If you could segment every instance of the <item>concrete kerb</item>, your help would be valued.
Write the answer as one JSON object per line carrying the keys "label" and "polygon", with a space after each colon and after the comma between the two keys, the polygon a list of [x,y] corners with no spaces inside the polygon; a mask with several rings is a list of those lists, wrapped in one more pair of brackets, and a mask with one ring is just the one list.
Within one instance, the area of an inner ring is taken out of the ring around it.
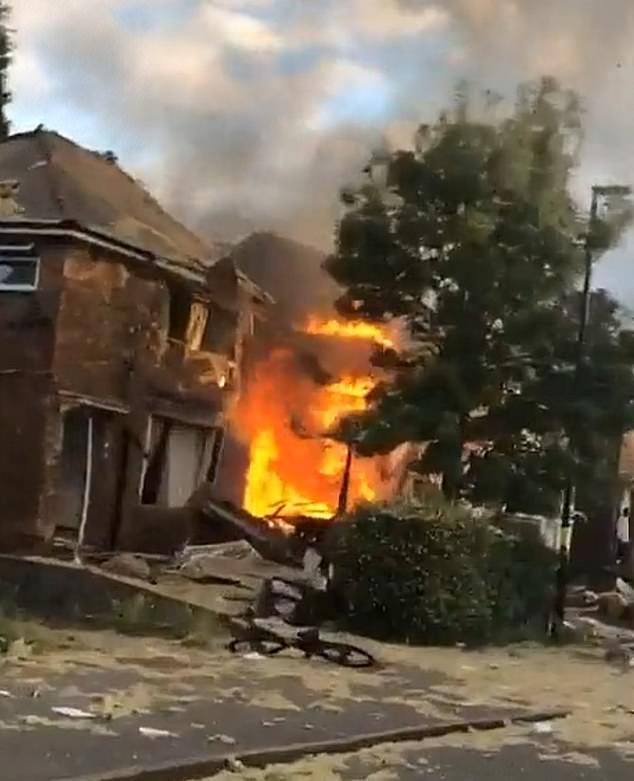
{"label": "concrete kerb", "polygon": [[6,607],[43,620],[54,620],[73,625],[103,626],[143,634],[171,634],[184,637],[199,624],[211,621],[220,628],[225,626],[224,616],[210,608],[165,594],[150,584],[106,572],[94,567],[36,557],[22,557],[3,554],[0,558],[0,599]]}
{"label": "concrete kerb", "polygon": [[421,725],[318,742],[309,742],[244,752],[237,751],[224,754],[197,758],[176,763],[165,763],[151,768],[133,767],[108,773],[71,778],[55,779],[50,781],[190,781],[211,776],[220,772],[236,760],[251,768],[261,768],[275,764],[288,764],[309,756],[324,754],[344,754],[382,744],[415,741],[473,731],[488,731],[505,728],[511,725],[538,723],[566,718],[570,711],[530,712],[517,717],[477,719]]}

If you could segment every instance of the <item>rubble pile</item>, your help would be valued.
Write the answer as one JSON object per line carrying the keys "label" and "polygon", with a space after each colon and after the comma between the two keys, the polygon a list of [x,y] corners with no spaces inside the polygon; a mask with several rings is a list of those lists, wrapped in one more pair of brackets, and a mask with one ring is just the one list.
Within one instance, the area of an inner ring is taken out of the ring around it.
{"label": "rubble pile", "polygon": [[614,589],[600,593],[582,587],[574,587],[570,589],[567,600],[567,607],[578,610],[587,615],[595,614],[604,620],[625,625],[630,628],[634,629],[634,588],[621,578],[616,577]]}

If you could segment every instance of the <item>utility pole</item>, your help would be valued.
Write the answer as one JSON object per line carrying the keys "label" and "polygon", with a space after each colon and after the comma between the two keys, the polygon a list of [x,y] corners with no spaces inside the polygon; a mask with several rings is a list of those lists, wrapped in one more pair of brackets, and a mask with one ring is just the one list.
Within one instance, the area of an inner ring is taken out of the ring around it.
{"label": "utility pole", "polygon": [[349,498],[350,482],[353,459],[353,443],[349,442],[347,446],[347,452],[346,459],[338,501],[337,513],[337,517],[340,517],[346,514],[348,508]]}
{"label": "utility pole", "polygon": [[[631,187],[622,185],[600,186],[594,185],[592,191],[590,218],[585,243],[585,257],[584,280],[582,291],[579,322],[576,345],[575,367],[574,371],[576,388],[580,379],[585,355],[585,348],[591,298],[592,271],[593,257],[592,235],[598,215],[599,198],[613,196],[628,197],[632,192]],[[571,522],[574,500],[574,476],[569,469],[564,487],[561,517],[559,548],[559,561],[556,579],[556,595],[553,620],[550,627],[551,635],[556,636],[565,619],[565,603],[568,580],[570,543],[571,537]],[[573,456],[577,456],[575,444],[570,437],[568,447]]]}

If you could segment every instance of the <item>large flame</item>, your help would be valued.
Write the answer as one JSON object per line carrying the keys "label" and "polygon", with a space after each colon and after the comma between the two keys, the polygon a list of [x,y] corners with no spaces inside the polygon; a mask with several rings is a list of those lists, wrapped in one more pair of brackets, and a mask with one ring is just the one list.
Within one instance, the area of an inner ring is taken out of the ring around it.
{"label": "large flame", "polygon": [[395,346],[394,340],[389,337],[385,329],[378,325],[363,321],[340,321],[336,319],[323,320],[313,315],[308,320],[304,329],[308,334],[342,337],[348,339],[357,339],[372,342],[386,348],[391,348]]}
{"label": "large flame", "polygon": [[[290,350],[278,349],[258,365],[248,384],[247,392],[239,404],[236,417],[243,436],[250,444],[250,456],[243,506],[254,515],[262,517],[289,517],[301,515],[328,519],[336,513],[347,454],[347,446],[327,436],[339,419],[348,414],[365,410],[368,404],[367,397],[377,382],[369,375],[342,376],[325,385],[318,385],[299,369],[294,355]],[[350,503],[378,498],[385,480],[384,468],[381,459],[360,459],[355,459],[351,475],[349,495]],[[368,342],[392,343],[378,330],[362,336],[356,329],[357,324],[339,323],[340,330],[336,331],[333,321],[319,321],[313,318],[305,329],[311,333],[318,333],[346,339],[364,339]],[[362,322],[362,330],[376,328]]]}

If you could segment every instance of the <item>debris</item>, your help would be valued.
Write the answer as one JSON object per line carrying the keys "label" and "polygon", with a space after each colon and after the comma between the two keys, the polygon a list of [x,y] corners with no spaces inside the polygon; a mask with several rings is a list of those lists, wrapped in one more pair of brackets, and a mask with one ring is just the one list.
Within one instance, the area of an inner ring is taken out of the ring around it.
{"label": "debris", "polygon": [[97,718],[96,714],[78,709],[73,707],[61,706],[55,706],[50,709],[58,715],[69,718],[76,719],[93,719]]}
{"label": "debris", "polygon": [[215,734],[217,735],[212,735],[207,738],[208,742],[213,742],[217,741],[222,743],[226,745],[236,745],[236,740],[232,737],[227,735],[221,734]]}
{"label": "debris", "polygon": [[0,695],[1,697],[10,698],[15,698],[13,694],[10,692],[6,690],[0,690]]}
{"label": "debris", "polygon": [[187,546],[183,551],[181,555],[181,560],[183,563],[200,555],[212,558],[217,557],[223,557],[241,560],[254,558],[261,561],[261,556],[250,543],[245,540],[239,540],[231,542],[196,546]]}
{"label": "debris", "polygon": [[623,617],[624,612],[628,606],[628,602],[623,595],[617,592],[609,592],[598,595],[598,603],[599,613],[603,616],[611,620],[617,620]]}
{"label": "debris", "polygon": [[314,548],[310,547],[305,550],[303,561],[303,570],[307,583],[313,588],[318,591],[326,591],[328,584],[328,579],[322,574],[323,558],[319,552]]}
{"label": "debris", "polygon": [[141,726],[139,729],[140,734],[151,739],[169,737],[179,737],[175,733],[165,730],[157,729],[149,727],[145,727]]}
{"label": "debris", "polygon": [[323,558],[316,549],[310,547],[304,552],[303,563],[304,572],[309,575],[318,572],[323,562]]}
{"label": "debris", "polygon": [[151,575],[151,571],[149,566],[145,559],[134,554],[126,553],[121,553],[108,560],[102,565],[102,569],[109,573],[122,576],[146,581],[150,579]]}
{"label": "debris", "polygon": [[226,762],[225,760],[226,769],[230,771],[235,773],[245,771],[246,767],[243,762],[238,759],[234,757],[227,757]]}
{"label": "debris", "polygon": [[197,582],[206,583],[217,583],[225,585],[241,585],[240,579],[235,577],[228,577],[218,573],[218,566],[219,556],[205,552],[198,552],[190,555],[185,554],[180,563],[176,571],[181,575]]}
{"label": "debris", "polygon": [[594,592],[584,588],[572,590],[566,598],[566,606],[573,608],[582,608],[593,607],[598,604],[598,595]]}
{"label": "debris", "polygon": [[300,601],[303,597],[303,593],[301,589],[278,578],[273,578],[271,581],[271,590],[274,595],[295,601]]}
{"label": "debris", "polygon": [[279,598],[274,601],[274,605],[277,615],[290,622],[293,619],[297,604],[294,600]]}
{"label": "debris", "polygon": [[330,614],[328,597],[325,591],[314,588],[312,584],[304,580],[291,580],[276,576],[264,582],[256,600],[255,610],[257,615],[261,617],[277,616],[283,619],[288,624],[305,626],[321,624]]}
{"label": "debris", "polygon": [[629,605],[634,604],[634,588],[631,586],[621,578],[617,578],[616,583],[616,589],[619,594],[626,600]]}
{"label": "debris", "polygon": [[607,662],[620,664],[626,666],[631,666],[634,660],[632,650],[620,643],[618,639],[608,641],[604,657]]}
{"label": "debris", "polygon": [[32,645],[23,638],[18,638],[10,644],[8,651],[8,655],[14,659],[21,660],[27,659],[32,655],[33,651]]}
{"label": "debris", "polygon": [[260,660],[265,658],[263,655],[257,652],[250,652],[248,653],[243,655],[244,660],[245,659],[252,660]]}
{"label": "debris", "polygon": [[551,722],[536,722],[533,726],[532,731],[534,734],[543,735],[552,735],[554,730]]}
{"label": "debris", "polygon": [[42,724],[44,720],[40,717],[32,714],[28,714],[23,716],[19,716],[20,721],[28,726],[38,726]]}
{"label": "debris", "polygon": [[194,496],[190,499],[191,505],[201,513],[204,518],[216,524],[220,522],[245,538],[263,557],[284,563],[292,559],[288,547],[288,541],[286,536],[277,526],[272,526],[265,520],[252,515],[243,509],[237,507],[226,501],[220,501],[201,489],[200,494],[194,502]]}

